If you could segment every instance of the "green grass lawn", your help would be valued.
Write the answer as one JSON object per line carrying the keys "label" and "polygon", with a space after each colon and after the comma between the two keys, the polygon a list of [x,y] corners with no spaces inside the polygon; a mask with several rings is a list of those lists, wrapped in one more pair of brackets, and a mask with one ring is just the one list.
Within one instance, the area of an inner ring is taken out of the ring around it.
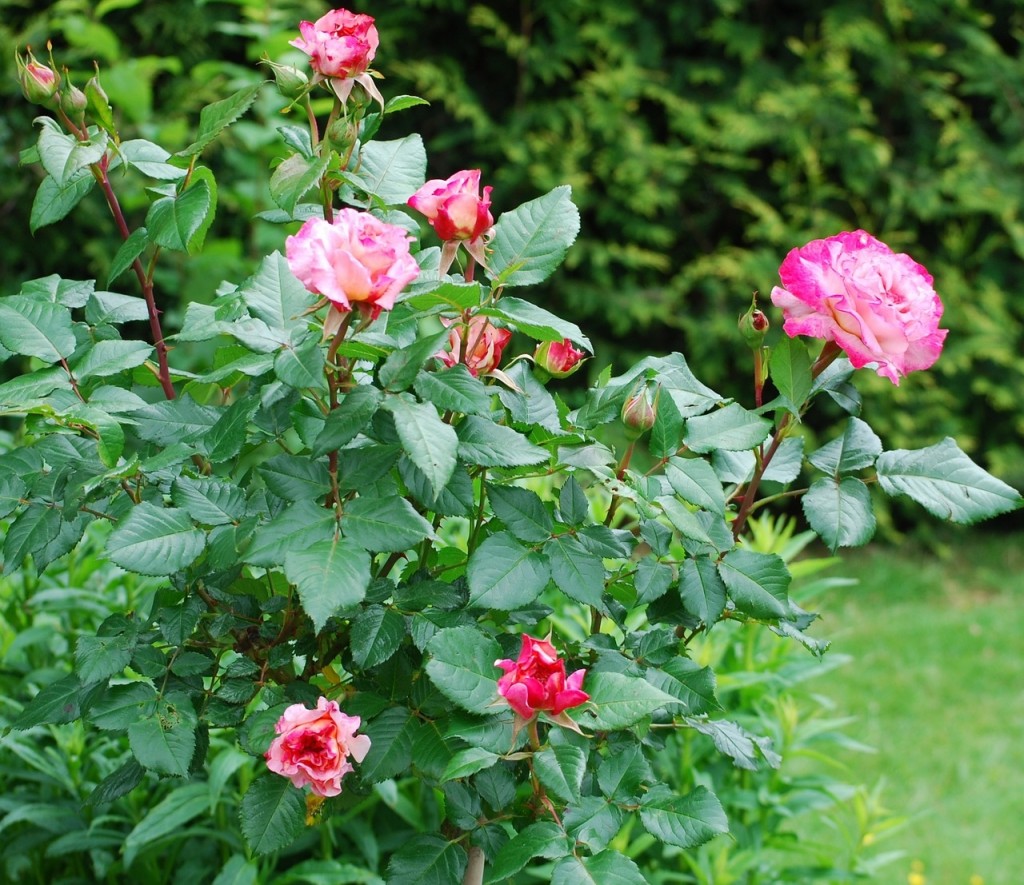
{"label": "green grass lawn", "polygon": [[869,784],[885,779],[883,798],[890,811],[907,818],[907,825],[888,838],[886,847],[906,849],[907,857],[887,867],[880,885],[1020,885],[1024,880],[1024,538],[1011,536],[994,537],[954,535],[941,558],[907,546],[844,554],[843,574],[859,579],[858,586],[836,589],[819,602],[826,619],[816,634],[832,639],[834,651],[851,655],[854,661],[815,681],[815,689],[835,701],[837,714],[857,717],[846,733],[878,749],[876,755],[843,754],[857,781]]}

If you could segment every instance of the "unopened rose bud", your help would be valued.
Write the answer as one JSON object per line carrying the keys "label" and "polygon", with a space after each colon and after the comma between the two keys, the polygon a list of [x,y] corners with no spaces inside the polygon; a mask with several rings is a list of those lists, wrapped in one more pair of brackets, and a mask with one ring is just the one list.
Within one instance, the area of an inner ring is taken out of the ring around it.
{"label": "unopened rose bud", "polygon": [[358,136],[358,126],[353,124],[351,120],[342,117],[333,121],[325,133],[325,141],[340,154],[345,155],[355,142]]}
{"label": "unopened rose bud", "polygon": [[309,91],[309,80],[305,73],[291,65],[284,65],[275,63],[264,57],[261,62],[271,68],[278,89],[282,96],[291,100],[298,99]]}
{"label": "unopened rose bud", "polygon": [[653,427],[657,416],[657,394],[652,398],[646,379],[637,383],[625,401],[621,413],[621,419],[626,428],[630,438],[635,439]]}
{"label": "unopened rose bud", "polygon": [[761,310],[756,307],[756,295],[749,309],[739,317],[738,326],[741,334],[748,345],[753,349],[757,349],[762,346],[770,325],[767,317]]}
{"label": "unopened rose bud", "polygon": [[23,93],[28,101],[50,109],[55,109],[57,104],[57,95],[60,83],[59,75],[50,67],[37,61],[29,48],[26,62],[20,55],[16,55],[19,78]]}
{"label": "unopened rose bud", "polygon": [[76,125],[84,125],[85,119],[85,112],[88,106],[88,99],[82,90],[69,83],[60,93],[60,106],[65,115]]}
{"label": "unopened rose bud", "polygon": [[565,378],[578,370],[586,356],[585,352],[575,349],[568,338],[560,342],[554,341],[546,341],[539,345],[534,354],[535,365],[550,376],[556,378]]}

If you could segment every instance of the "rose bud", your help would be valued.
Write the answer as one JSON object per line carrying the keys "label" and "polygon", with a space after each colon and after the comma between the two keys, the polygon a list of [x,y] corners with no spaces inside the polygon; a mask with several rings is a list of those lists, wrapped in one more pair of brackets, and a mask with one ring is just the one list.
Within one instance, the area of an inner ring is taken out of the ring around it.
{"label": "rose bud", "polygon": [[37,61],[28,47],[27,52],[27,63],[21,56],[16,54],[16,59],[22,91],[28,101],[53,110],[57,105],[57,96],[60,83],[60,77],[53,69]]}
{"label": "rose bud", "polygon": [[629,438],[636,439],[654,426],[657,415],[657,393],[652,400],[647,380],[642,380],[636,384],[624,403],[621,412],[621,419],[627,430]]}
{"label": "rose bud", "polygon": [[564,339],[560,342],[546,341],[539,345],[534,354],[535,365],[553,378],[565,378],[577,371],[586,357],[585,352],[574,348],[570,339]]}

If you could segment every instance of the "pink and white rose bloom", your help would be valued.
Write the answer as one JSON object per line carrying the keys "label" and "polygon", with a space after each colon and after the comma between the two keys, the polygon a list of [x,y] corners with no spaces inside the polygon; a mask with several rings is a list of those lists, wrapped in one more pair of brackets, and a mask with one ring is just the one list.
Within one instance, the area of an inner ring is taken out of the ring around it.
{"label": "pink and white rose bloom", "polygon": [[382,310],[390,310],[402,289],[419,275],[419,267],[409,248],[411,238],[403,228],[383,222],[369,213],[346,208],[336,211],[332,222],[317,218],[307,220],[296,234],[286,239],[286,258],[291,271],[311,293],[327,297],[339,311],[349,311],[356,305],[376,318]]}
{"label": "pink and white rose bloom", "polygon": [[586,703],[591,696],[581,689],[586,670],[578,670],[567,676],[564,662],[551,642],[523,634],[521,652],[516,660],[506,659],[495,661],[495,665],[506,672],[498,681],[498,691],[517,715],[528,721],[542,711],[559,718],[565,710]]}
{"label": "pink and white rose bloom", "polygon": [[784,331],[790,336],[805,335],[833,342],[846,353],[855,368],[873,364],[878,374],[898,385],[901,377],[911,371],[929,368],[939,357],[948,330],[937,328],[944,308],[932,286],[933,277],[907,254],[897,253],[862,229],[814,241],[791,251],[780,266],[781,287],[775,287],[771,294],[772,302],[784,312]]}
{"label": "pink and white rose bloom", "polygon": [[[493,326],[487,317],[477,314],[466,324],[453,320],[441,318],[443,324],[450,327],[448,348],[435,354],[448,368],[462,362],[474,376],[485,375],[495,370],[500,363],[503,350],[513,335],[510,331]],[[463,332],[466,336],[463,342]]]}
{"label": "pink and white rose bloom", "polygon": [[290,41],[291,45],[307,54],[318,81],[327,79],[341,101],[346,101],[355,82],[360,83],[369,94],[383,106],[384,102],[368,71],[379,44],[379,36],[372,16],[353,13],[345,9],[334,9],[314,22],[300,21],[300,38]]}
{"label": "pink and white rose bloom", "polygon": [[572,374],[579,368],[586,356],[585,352],[574,347],[570,339],[566,338],[561,341],[547,341],[540,344],[535,351],[534,358],[535,364],[554,378],[565,378]]}
{"label": "pink and white rose bloom", "polygon": [[312,711],[301,704],[290,705],[284,712],[275,727],[278,737],[274,739],[265,755],[268,769],[290,779],[298,789],[310,784],[313,793],[325,797],[338,796],[341,791],[341,781],[345,774],[354,770],[349,758],[361,763],[369,751],[371,744],[369,737],[355,734],[361,723],[360,717],[349,716],[341,712],[337,702],[321,697]]}
{"label": "pink and white rose bloom", "polygon": [[475,169],[461,171],[444,180],[439,179],[429,180],[408,199],[408,205],[425,216],[441,240],[445,241],[442,252],[441,273],[445,273],[452,263],[459,245],[463,245],[480,266],[486,265],[483,236],[493,227],[494,220],[490,211],[492,186],[485,186],[481,194],[481,171]]}

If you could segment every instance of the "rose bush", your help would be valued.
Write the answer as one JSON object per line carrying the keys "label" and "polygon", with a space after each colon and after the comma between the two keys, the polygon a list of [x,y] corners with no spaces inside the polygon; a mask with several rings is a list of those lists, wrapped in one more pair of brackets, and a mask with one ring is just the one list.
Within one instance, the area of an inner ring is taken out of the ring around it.
{"label": "rose bush", "polygon": [[313,793],[324,798],[341,794],[341,782],[345,775],[354,770],[350,758],[361,763],[371,748],[369,737],[355,734],[360,725],[360,718],[343,714],[335,701],[320,697],[313,711],[300,704],[294,704],[286,708],[274,728],[279,737],[274,739],[265,755],[269,770],[288,778],[297,789],[310,784]]}
{"label": "rose bush", "polygon": [[[200,157],[256,100],[265,84],[251,85],[203,110],[194,140],[174,155],[148,140],[123,138],[97,79],[84,106],[70,82],[27,159],[43,167],[33,226],[62,222],[90,191],[104,200],[123,238],[105,286],[52,274],[0,300],[0,356],[20,371],[0,388],[4,415],[24,417],[0,461],[4,571],[41,570],[81,546],[90,522],[109,563],[147,579],[125,608],[76,641],[73,673],[39,669],[14,730],[79,720],[126,736],[124,759],[96,787],[91,802],[101,806],[159,778],[195,787],[215,737],[271,767],[245,783],[239,813],[244,842],[223,840],[223,880],[269,867],[316,823],[336,815],[358,845],[329,871],[333,879],[480,884],[525,875],[557,882],[646,880],[625,840],[631,832],[673,863],[729,831],[729,811],[715,794],[715,764],[698,770],[663,755],[686,733],[718,761],[747,770],[782,765],[771,738],[724,714],[714,673],[700,652],[723,620],[768,629],[821,655],[825,645],[808,633],[816,617],[792,600],[784,544],[766,545],[755,515],[781,498],[800,497],[809,527],[830,550],[866,543],[875,531],[870,489],[911,498],[939,517],[967,523],[1018,508],[1021,495],[979,468],[949,439],[922,450],[888,450],[860,416],[853,365],[874,361],[895,380],[937,354],[939,308],[923,271],[862,232],[814,242],[786,259],[777,295],[794,337],[772,339],[752,304],[743,341],[752,352],[754,387],[750,408],[701,381],[681,353],[645,357],[616,376],[610,366],[570,405],[544,385],[594,349],[578,325],[519,295],[557,270],[581,226],[567,186],[490,217],[489,192],[472,173],[426,184],[427,156],[418,135],[378,142],[382,118],[417,104],[406,95],[375,106],[354,100],[313,47],[309,88],[283,87],[282,108],[303,105],[305,125],[280,127],[289,152],[269,181],[282,243],[241,283],[223,282],[213,303],[191,302],[168,348],[157,265],[168,252],[197,253],[216,205],[214,173]],[[823,398],[850,415],[837,437],[806,453],[800,418]],[[136,177],[153,200],[144,212],[126,213],[117,194],[124,176]],[[371,23],[338,9],[323,26],[330,41],[353,22],[368,46]],[[103,874],[132,880],[135,849],[127,849]],[[741,852],[760,853],[760,834],[740,825],[733,830]],[[176,790],[167,803],[199,814],[210,806]],[[436,236],[416,237],[417,213],[433,215]],[[549,638],[557,631],[567,658],[583,664],[570,674]],[[450,274],[459,244],[468,245],[466,265]],[[303,26],[303,47],[321,38]],[[141,319],[152,340],[134,337]]]}
{"label": "rose bush", "polygon": [[937,328],[944,308],[932,285],[932,276],[908,255],[893,252],[888,246],[861,230],[815,240],[788,253],[780,269],[782,287],[774,286],[770,298],[784,312],[784,331],[791,336],[804,335],[833,342],[844,351],[856,369],[874,363],[877,373],[897,384],[908,372],[930,368],[940,355],[947,330]]}

